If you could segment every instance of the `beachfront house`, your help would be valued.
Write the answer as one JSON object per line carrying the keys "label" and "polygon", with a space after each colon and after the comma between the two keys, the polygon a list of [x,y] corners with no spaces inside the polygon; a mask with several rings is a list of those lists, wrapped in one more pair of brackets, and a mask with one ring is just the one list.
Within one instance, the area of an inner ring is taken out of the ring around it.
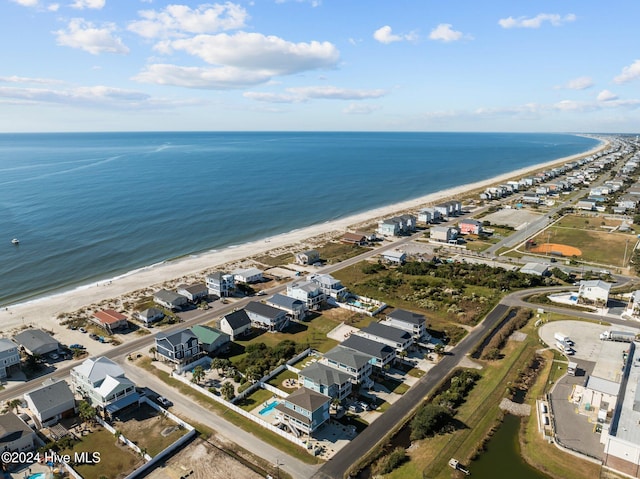
{"label": "beachfront house", "polygon": [[263,329],[272,332],[282,331],[288,324],[289,319],[285,311],[263,303],[255,301],[250,301],[244,308],[251,322],[252,327]]}
{"label": "beachfront house", "polygon": [[482,222],[478,220],[468,218],[470,219],[464,219],[460,221],[458,225],[461,234],[473,234],[478,235],[483,232],[482,226]]}
{"label": "beachfront house", "polygon": [[202,356],[199,344],[198,337],[189,329],[182,329],[170,334],[161,333],[156,336],[155,341],[156,350],[161,359],[175,364],[182,365],[190,363],[198,359]]}
{"label": "beachfront house", "polygon": [[308,310],[313,311],[319,310],[324,302],[326,301],[326,295],[316,283],[309,281],[304,281],[287,285],[287,296],[303,301],[306,305]]}
{"label": "beachfront house", "polygon": [[577,298],[577,302],[584,304],[594,304],[598,306],[605,306],[607,305],[611,284],[600,280],[590,280],[586,281],[584,280],[580,282]]}
{"label": "beachfront house", "polygon": [[311,265],[320,261],[320,253],[316,250],[312,249],[310,250],[303,251],[295,254],[295,263],[302,265]]}
{"label": "beachfront house", "polygon": [[307,304],[302,300],[280,294],[276,294],[266,300],[266,304],[284,311],[294,320],[304,320],[308,311]]}
{"label": "beachfront house", "polygon": [[182,284],[177,287],[177,293],[187,298],[191,303],[197,303],[208,298],[209,291],[205,283],[195,283],[190,285]]}
{"label": "beachfront house", "polygon": [[155,303],[168,309],[173,311],[180,310],[188,304],[188,299],[184,296],[174,292],[164,289],[162,289],[154,293],[153,299]]}
{"label": "beachfront house", "polygon": [[435,241],[452,244],[457,244],[457,239],[459,232],[457,228],[450,226],[442,225],[444,226],[432,226],[429,231],[430,233],[430,238]]}
{"label": "beachfront house", "polygon": [[341,401],[348,397],[352,390],[351,376],[348,374],[318,362],[315,362],[298,372],[298,381],[302,386],[335,399]]}
{"label": "beachfront house", "polygon": [[372,370],[372,364],[374,358],[370,355],[362,353],[350,348],[338,345],[323,355],[320,361],[321,363],[338,370],[344,372],[350,376],[353,383],[358,383],[367,387],[373,384],[370,378]]}
{"label": "beachfront house", "polygon": [[162,320],[165,316],[163,311],[157,308],[151,307],[139,312],[134,313],[134,317],[141,321],[141,322],[147,326],[155,322]]}
{"label": "beachfront house", "polygon": [[400,235],[401,231],[401,221],[396,218],[390,218],[379,221],[378,226],[376,232],[384,237],[392,236],[396,236]]}
{"label": "beachfront house", "polygon": [[60,348],[60,343],[50,335],[42,330],[38,329],[28,329],[15,335],[13,339],[26,352],[31,355],[43,356],[50,353],[57,353]]}
{"label": "beachfront house", "polygon": [[66,381],[51,378],[43,382],[41,386],[34,389],[24,394],[26,404],[37,420],[39,425],[45,427],[57,423],[60,419],[73,417],[76,411],[75,398],[73,393],[70,387]]}
{"label": "beachfront house", "polygon": [[426,328],[426,320],[424,315],[401,309],[395,309],[395,310],[387,314],[385,319],[381,323],[409,332],[412,335],[414,342],[419,342],[427,335]]}
{"label": "beachfront house", "polygon": [[20,360],[20,356],[17,344],[9,339],[5,338],[0,338],[0,379],[3,379],[7,377],[15,370],[19,370]]}
{"label": "beachfront house", "polygon": [[124,408],[139,403],[140,396],[136,389],[135,384],[125,376],[124,370],[116,363],[105,357],[87,358],[82,364],[71,369],[71,385],[76,394],[84,398],[103,415],[111,415]]}
{"label": "beachfront house", "polygon": [[278,419],[282,422],[296,429],[299,434],[306,434],[310,435],[330,418],[329,410],[330,406],[331,398],[325,395],[303,387],[298,389],[285,398],[283,402],[279,404],[275,408],[278,413]]}
{"label": "beachfront house", "polygon": [[234,275],[218,271],[206,276],[206,284],[210,294],[221,298],[231,296],[235,290],[235,279]]}
{"label": "beachfront house", "polygon": [[442,214],[441,210],[437,209],[434,207],[428,207],[420,210],[417,219],[418,222],[426,224],[429,224],[441,221],[442,219]]}
{"label": "beachfront house", "polygon": [[[19,452],[31,451],[35,448],[36,434],[24,421],[13,412],[8,412],[0,416],[0,451]],[[12,461],[5,461],[9,463]]]}
{"label": "beachfront house", "polygon": [[342,347],[351,349],[369,356],[372,358],[370,361],[372,365],[382,370],[387,364],[391,364],[396,358],[396,352],[394,348],[382,342],[365,338],[356,334],[351,334],[346,340],[341,343]]}
{"label": "beachfront house", "polygon": [[347,232],[340,239],[342,243],[352,244],[360,246],[367,244],[367,238],[365,234],[359,233],[355,233]]}
{"label": "beachfront house", "polygon": [[243,269],[238,269],[233,271],[234,279],[236,283],[246,283],[244,284],[258,283],[263,281],[263,273],[261,269],[255,268],[247,268]]}
{"label": "beachfront house", "polygon": [[396,265],[401,265],[405,263],[407,257],[406,253],[400,250],[394,250],[388,250],[382,253],[382,258],[385,262]]}
{"label": "beachfront house", "polygon": [[251,332],[251,321],[247,313],[243,308],[226,315],[221,318],[219,325],[221,331],[229,335],[231,340],[233,341],[240,337],[247,335]]}
{"label": "beachfront house", "polygon": [[403,351],[407,351],[412,345],[414,343],[412,334],[404,330],[387,325],[386,324],[373,322],[367,326],[355,332],[354,334],[370,340],[376,341],[392,347],[399,353]]}
{"label": "beachfront house", "polygon": [[205,325],[195,325],[190,328],[192,332],[197,338],[200,350],[206,353],[211,354],[221,351],[228,348],[230,340],[230,335],[219,330]]}
{"label": "beachfront house", "polygon": [[335,299],[340,299],[347,295],[348,291],[346,287],[342,285],[341,281],[328,274],[312,274],[307,277],[307,280],[316,284],[327,297],[331,297]]}
{"label": "beachfront house", "polygon": [[104,309],[93,313],[92,321],[105,330],[108,334],[112,334],[115,330],[127,328],[128,324],[127,317],[120,313],[112,309]]}

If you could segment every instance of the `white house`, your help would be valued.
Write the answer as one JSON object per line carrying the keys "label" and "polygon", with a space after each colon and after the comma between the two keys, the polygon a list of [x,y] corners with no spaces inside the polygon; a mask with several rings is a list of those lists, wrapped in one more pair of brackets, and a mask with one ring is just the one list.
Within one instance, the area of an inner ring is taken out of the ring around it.
{"label": "white house", "polygon": [[384,252],[383,251],[382,256],[383,260],[389,263],[401,265],[405,263],[407,256],[405,252],[398,250],[388,250]]}
{"label": "white house", "polygon": [[456,243],[459,231],[457,228],[450,226],[432,226],[430,229],[430,238],[436,241],[448,243]]}
{"label": "white house", "polygon": [[266,304],[285,311],[293,320],[301,320],[305,318],[308,310],[306,302],[295,298],[280,294],[276,294],[267,300],[266,299]]}
{"label": "white house", "polygon": [[346,295],[348,292],[346,287],[342,285],[341,281],[328,274],[312,274],[307,277],[307,280],[318,285],[324,294],[328,297],[332,297],[336,299],[340,298]]}
{"label": "white house", "polygon": [[313,264],[320,261],[320,253],[316,250],[308,250],[295,254],[295,264],[308,265]]}
{"label": "white house", "polygon": [[154,302],[168,309],[173,310],[179,310],[188,304],[188,299],[184,296],[175,292],[164,289],[160,289],[159,291],[155,292],[153,298]]}
{"label": "white house", "polygon": [[518,270],[522,273],[529,274],[537,276],[544,276],[548,275],[548,271],[549,269],[548,265],[541,263],[531,262],[526,264]]}
{"label": "white house", "polygon": [[412,334],[407,331],[387,325],[386,324],[373,322],[367,326],[354,333],[354,334],[370,340],[376,341],[387,345],[395,349],[397,352],[406,351],[411,347],[414,341],[413,340]]}
{"label": "white house", "polygon": [[303,281],[287,285],[287,296],[303,301],[306,305],[308,310],[314,311],[320,309],[322,305],[326,300],[326,296],[318,284],[310,281]]}
{"label": "white house", "polygon": [[380,323],[382,323],[408,332],[412,335],[414,342],[418,342],[427,336],[426,327],[426,320],[424,315],[400,309],[396,309],[387,315],[385,320]]}
{"label": "white house", "polygon": [[221,318],[219,325],[219,329],[224,333],[228,334],[231,340],[233,341],[240,337],[244,336],[250,333],[251,329],[251,321],[247,313],[244,309],[241,309],[228,314]]}
{"label": "white house", "polygon": [[611,284],[600,280],[592,280],[584,281],[583,279],[580,283],[577,302],[579,303],[594,304],[602,306],[606,306],[611,286]]}
{"label": "white house", "polygon": [[634,290],[631,294],[624,313],[624,316],[629,317],[636,320],[640,320],[640,290]]}
{"label": "white house", "polygon": [[248,268],[244,269],[238,269],[233,272],[234,278],[236,283],[257,283],[263,281],[263,273],[260,269],[256,268]]}
{"label": "white house", "polygon": [[177,287],[177,293],[185,297],[190,301],[194,303],[198,302],[207,298],[209,293],[208,288],[205,283],[195,283],[190,285],[186,284],[182,284]]}
{"label": "white house", "polygon": [[6,378],[10,373],[12,369],[19,369],[20,357],[18,349],[18,345],[9,339],[5,338],[0,338],[0,378]]}
{"label": "white house", "polygon": [[235,278],[233,274],[224,273],[218,271],[206,276],[205,280],[210,294],[220,297],[228,297],[232,295],[235,289]]}
{"label": "white house", "polygon": [[30,411],[34,414],[40,425],[45,426],[57,423],[61,418],[72,417],[75,413],[75,400],[74,395],[66,381],[62,380],[48,379],[39,387],[31,391],[24,394],[24,398]]}
{"label": "white house", "polygon": [[13,412],[8,412],[0,416],[0,450],[5,451],[18,452],[29,451],[34,450],[36,434],[24,421]]}
{"label": "white house", "polygon": [[257,301],[250,301],[244,308],[251,321],[252,328],[253,327],[264,329],[270,332],[282,331],[287,325],[289,320],[286,311]]}

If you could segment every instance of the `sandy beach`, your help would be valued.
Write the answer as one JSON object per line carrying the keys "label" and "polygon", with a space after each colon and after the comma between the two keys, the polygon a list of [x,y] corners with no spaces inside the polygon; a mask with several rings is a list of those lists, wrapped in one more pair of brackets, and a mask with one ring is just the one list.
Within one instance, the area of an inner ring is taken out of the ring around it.
{"label": "sandy beach", "polygon": [[135,291],[147,288],[157,289],[165,282],[178,279],[191,279],[202,282],[204,272],[214,270],[218,267],[241,262],[253,256],[285,248],[294,251],[312,247],[314,237],[316,242],[327,239],[333,234],[337,235],[356,228],[360,225],[400,212],[412,211],[448,198],[459,198],[470,191],[501,183],[509,179],[520,178],[533,171],[547,168],[590,155],[607,147],[609,143],[604,143],[591,151],[524,168],[482,181],[432,193],[419,198],[390,205],[340,219],[308,227],[222,250],[186,257],[141,269],[119,277],[0,309],[0,321],[2,336],[12,336],[15,329],[31,325],[58,333],[69,330],[59,324],[57,317],[60,313],[72,312],[107,300],[121,297]]}

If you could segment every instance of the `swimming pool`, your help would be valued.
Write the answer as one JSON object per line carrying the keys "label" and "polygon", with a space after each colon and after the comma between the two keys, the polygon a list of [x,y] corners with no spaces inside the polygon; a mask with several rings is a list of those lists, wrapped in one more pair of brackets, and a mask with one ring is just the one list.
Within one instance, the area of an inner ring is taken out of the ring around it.
{"label": "swimming pool", "polygon": [[36,473],[29,476],[28,477],[27,479],[45,479],[46,475],[45,473],[41,472],[37,473]]}
{"label": "swimming pool", "polygon": [[264,408],[260,410],[258,414],[262,416],[270,414],[271,412],[279,403],[278,401],[274,401],[272,402],[267,404]]}

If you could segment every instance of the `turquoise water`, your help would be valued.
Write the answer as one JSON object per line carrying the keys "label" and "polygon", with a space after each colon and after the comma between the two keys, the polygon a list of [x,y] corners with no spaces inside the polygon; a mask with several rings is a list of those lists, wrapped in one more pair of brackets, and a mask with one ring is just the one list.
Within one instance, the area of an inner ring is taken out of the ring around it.
{"label": "turquoise water", "polygon": [[279,403],[278,401],[274,401],[270,403],[267,406],[260,410],[258,414],[262,416],[270,414],[272,411]]}
{"label": "turquoise water", "polygon": [[28,475],[28,479],[45,479],[46,475],[45,473],[36,473],[29,476]]}
{"label": "turquoise water", "polygon": [[[426,133],[184,133],[159,132],[147,133],[0,134],[0,306],[103,280],[170,259],[237,245],[428,194],[436,191],[493,177],[516,169],[587,151],[598,144],[598,140],[566,134]],[[18,246],[10,244],[13,237],[21,240]]]}

